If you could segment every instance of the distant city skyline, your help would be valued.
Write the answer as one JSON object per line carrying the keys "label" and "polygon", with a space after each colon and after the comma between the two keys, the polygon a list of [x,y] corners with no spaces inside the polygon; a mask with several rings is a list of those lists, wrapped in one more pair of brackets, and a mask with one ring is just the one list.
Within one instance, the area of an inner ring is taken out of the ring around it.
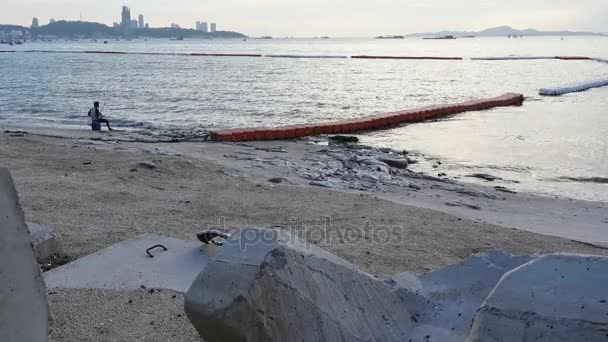
{"label": "distant city skyline", "polygon": [[3,0],[0,23],[30,26],[34,17],[38,18],[40,23],[48,23],[51,18],[58,20],[81,20],[105,23],[110,26],[119,19],[121,6],[126,5],[132,9],[132,19],[140,25],[138,14],[143,14],[151,27],[167,27],[174,23],[186,28],[196,28],[196,21],[221,23],[222,29],[242,32],[250,35],[299,36],[316,36],[327,35],[348,37],[369,36],[381,34],[404,34],[423,31],[458,30],[481,30],[492,26],[508,25],[518,28],[536,28],[542,30],[562,30],[608,32],[608,0],[512,0],[508,1],[490,0],[463,0],[456,2],[447,2],[443,0],[375,0],[336,0],[329,2],[318,0],[230,0],[215,1],[175,0],[170,2],[158,0],[87,0]]}

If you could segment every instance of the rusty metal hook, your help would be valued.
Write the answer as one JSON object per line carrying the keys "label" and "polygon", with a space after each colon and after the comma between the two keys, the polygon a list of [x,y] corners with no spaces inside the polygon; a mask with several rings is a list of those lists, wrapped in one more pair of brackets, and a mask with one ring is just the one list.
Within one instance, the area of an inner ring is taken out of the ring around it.
{"label": "rusty metal hook", "polygon": [[161,248],[165,251],[169,250],[164,246],[162,245],[156,245],[147,249],[146,252],[150,258],[154,258],[154,256],[149,252],[152,250],[157,248]]}

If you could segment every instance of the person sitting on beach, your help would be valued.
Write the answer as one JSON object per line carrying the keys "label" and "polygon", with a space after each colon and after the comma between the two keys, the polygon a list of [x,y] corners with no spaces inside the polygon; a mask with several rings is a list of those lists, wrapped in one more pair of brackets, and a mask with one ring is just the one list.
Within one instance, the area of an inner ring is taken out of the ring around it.
{"label": "person sitting on beach", "polygon": [[89,110],[88,115],[90,117],[92,122],[106,123],[108,130],[113,130],[110,125],[110,121],[103,117],[103,116],[100,110],[99,109],[99,103],[100,102],[96,101],[94,103],[94,107]]}

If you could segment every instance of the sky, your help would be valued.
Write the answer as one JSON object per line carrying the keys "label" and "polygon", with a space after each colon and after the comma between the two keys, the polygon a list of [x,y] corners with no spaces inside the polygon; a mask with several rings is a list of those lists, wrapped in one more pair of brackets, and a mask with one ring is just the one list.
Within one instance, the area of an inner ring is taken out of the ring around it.
{"label": "sky", "polygon": [[151,27],[165,27],[174,22],[185,28],[193,28],[196,21],[218,22],[218,30],[229,30],[241,32],[251,36],[265,35],[303,37],[321,36],[344,37],[364,37],[385,34],[401,34],[445,30],[465,30],[476,31],[495,26],[508,25],[517,28],[535,28],[543,30],[566,30],[608,32],[608,0],[375,0],[1,0],[0,11],[0,24],[15,24],[29,26],[33,16],[39,18],[41,24],[46,24],[51,19],[80,20],[100,22],[110,25],[119,19],[122,4],[129,6],[134,20],[141,12]]}

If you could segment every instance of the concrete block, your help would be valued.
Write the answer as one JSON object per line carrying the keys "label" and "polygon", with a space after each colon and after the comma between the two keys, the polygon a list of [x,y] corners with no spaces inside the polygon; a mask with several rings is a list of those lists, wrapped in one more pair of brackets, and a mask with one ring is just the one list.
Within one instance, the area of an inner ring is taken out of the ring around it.
{"label": "concrete block", "polygon": [[47,341],[49,310],[45,288],[29,237],[22,210],[19,204],[18,197],[8,170],[0,168],[0,341],[15,342],[38,342]]}
{"label": "concrete block", "polygon": [[[196,277],[208,262],[209,255],[213,250],[213,246],[205,247],[196,241],[185,241],[167,237],[145,234],[117,244],[58,268],[44,273],[44,278],[49,288],[59,288],[125,290],[140,289],[142,285],[148,288],[166,289],[185,293]],[[160,248],[150,251],[154,258],[147,256],[146,249],[156,245],[163,245],[167,251]]]}
{"label": "concrete block", "polygon": [[539,341],[608,341],[608,257],[567,254],[553,254],[543,256],[507,273],[500,281],[476,314],[470,333],[467,342]]}
{"label": "concrete block", "polygon": [[255,228],[244,230],[228,239],[219,254],[211,260],[195,281],[186,296],[185,308],[188,316],[205,341],[407,341],[415,335],[415,323],[399,295],[393,291],[391,285],[359,270],[351,264],[313,245],[309,245],[286,232]]}
{"label": "concrete block", "polygon": [[41,262],[54,255],[63,254],[64,251],[63,246],[63,240],[57,231],[50,226],[27,222],[27,226],[29,233],[30,240],[33,245],[37,261]]}
{"label": "concrete block", "polygon": [[403,302],[407,305],[411,305],[407,308],[419,323],[431,326],[437,330],[441,330],[456,340],[463,341],[469,332],[470,326],[475,313],[502,277],[506,273],[532,260],[531,256],[516,256],[500,250],[493,250],[474,255],[457,264],[449,266],[437,271],[421,275],[417,275],[409,272],[399,274],[394,277],[395,285],[395,290],[405,297],[414,292],[418,297]]}

